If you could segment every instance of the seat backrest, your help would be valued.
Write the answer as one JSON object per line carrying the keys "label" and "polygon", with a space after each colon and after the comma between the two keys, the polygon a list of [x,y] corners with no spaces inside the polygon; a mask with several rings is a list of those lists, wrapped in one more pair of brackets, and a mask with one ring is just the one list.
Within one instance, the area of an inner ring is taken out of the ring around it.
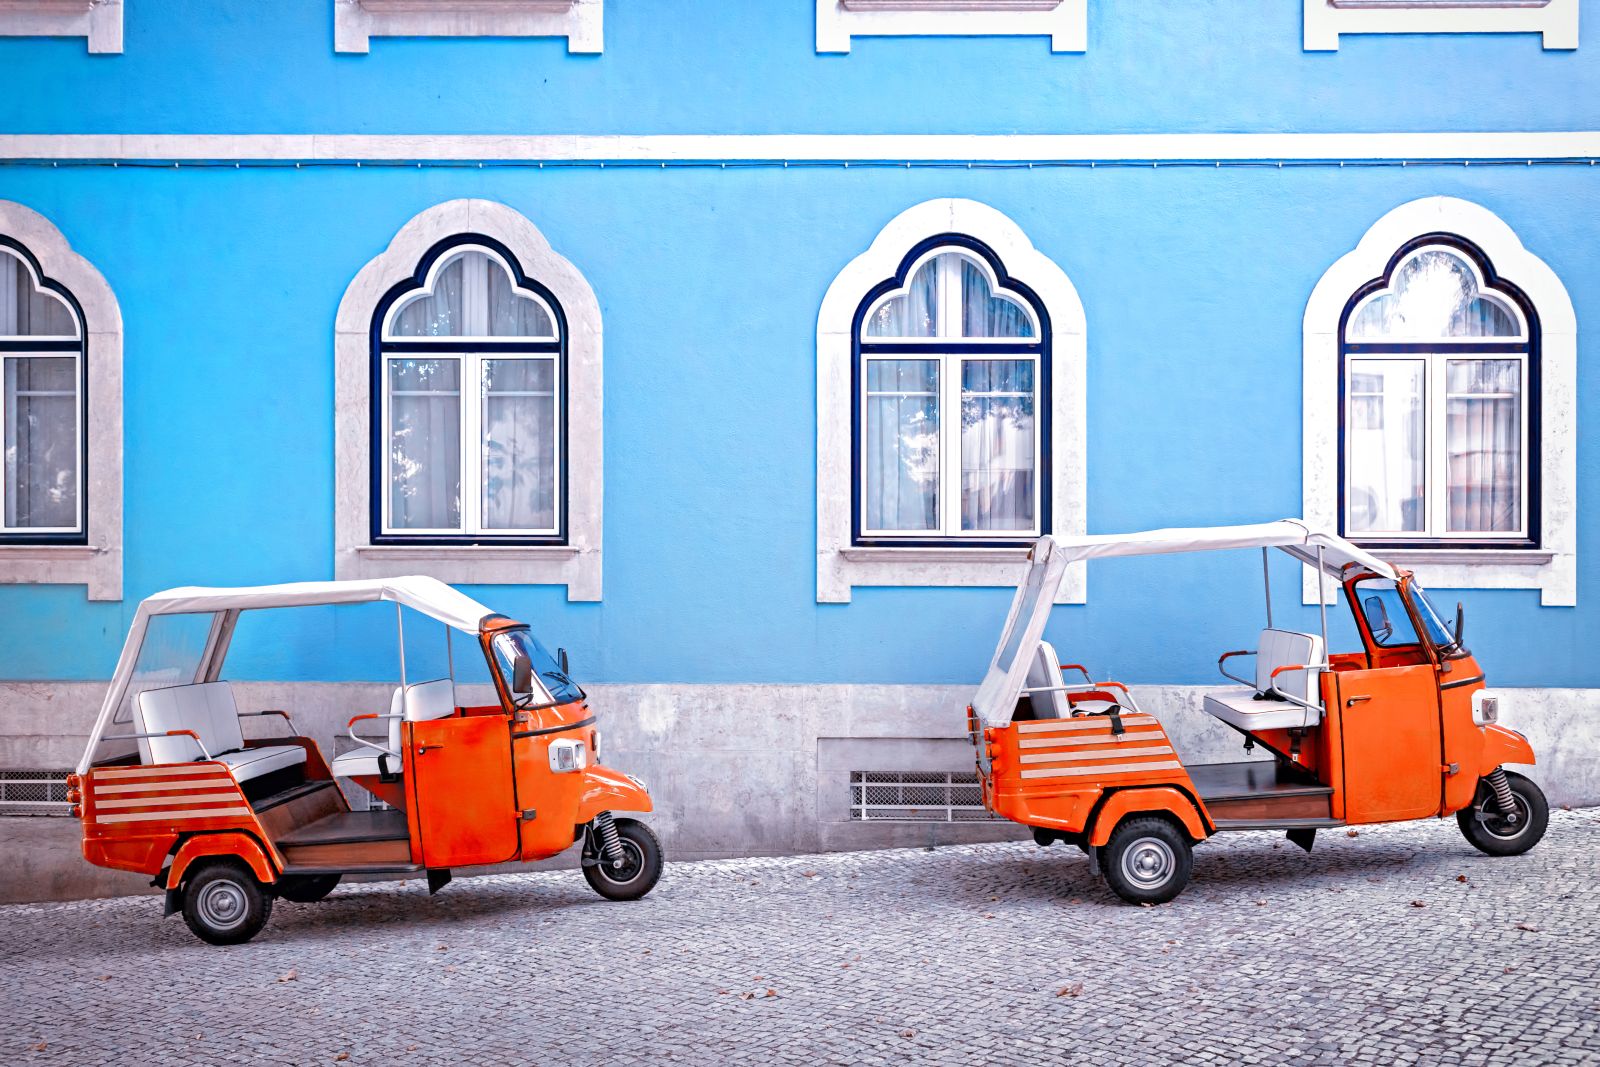
{"label": "seat backrest", "polygon": [[[1026,687],[1059,687],[1065,684],[1057,653],[1049,642],[1040,640],[1033,661],[1029,666],[1026,678]],[[1068,718],[1071,714],[1071,706],[1066,693],[1058,688],[1051,692],[1034,694],[1030,697],[1038,717]],[[1048,709],[1049,715],[1040,714]]]}
{"label": "seat backrest", "polygon": [[[193,730],[212,756],[243,748],[243,738],[236,705],[229,682],[217,681],[142,691],[136,699],[137,732],[163,733],[175,729]],[[189,762],[205,758],[189,737],[139,739],[138,743],[142,762],[159,764]]]}
{"label": "seat backrest", "polygon": [[1283,672],[1273,681],[1271,672],[1279,667],[1291,665],[1321,664],[1326,661],[1322,638],[1318,635],[1274,629],[1266,629],[1261,632],[1256,653],[1256,690],[1264,693],[1275,685],[1284,692],[1313,704],[1321,705],[1320,670]]}
{"label": "seat backrest", "polygon": [[453,715],[456,709],[453,681],[448,678],[408,685],[405,689],[403,699],[404,718],[408,721],[419,721],[443,718]]}
{"label": "seat backrest", "polygon": [[402,720],[404,712],[404,700],[405,690],[401,687],[396,687],[393,692],[389,712],[387,742],[387,746],[390,752],[396,755],[400,754],[403,742],[402,737]]}

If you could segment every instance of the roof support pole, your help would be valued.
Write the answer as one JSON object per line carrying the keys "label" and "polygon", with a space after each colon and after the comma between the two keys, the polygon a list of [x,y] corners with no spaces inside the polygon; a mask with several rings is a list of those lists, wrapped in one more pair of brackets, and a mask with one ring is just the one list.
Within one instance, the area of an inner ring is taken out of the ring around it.
{"label": "roof support pole", "polygon": [[446,636],[447,658],[447,664],[448,674],[453,686],[454,682],[453,652],[452,629],[448,624],[444,624],[444,628]]}
{"label": "roof support pole", "polygon": [[401,688],[404,689],[406,685],[406,669],[403,616],[403,608],[397,601],[396,605],[397,631]]}
{"label": "roof support pole", "polygon": [[1324,651],[1324,659],[1328,654],[1328,635],[1326,609],[1326,572],[1324,568],[1324,548],[1319,545],[1317,551],[1318,589],[1319,609],[1321,621],[1321,633]]}
{"label": "roof support pole", "polygon": [[1271,591],[1270,584],[1269,550],[1267,547],[1262,547],[1262,556],[1264,584],[1267,628],[1272,629],[1273,625]]}

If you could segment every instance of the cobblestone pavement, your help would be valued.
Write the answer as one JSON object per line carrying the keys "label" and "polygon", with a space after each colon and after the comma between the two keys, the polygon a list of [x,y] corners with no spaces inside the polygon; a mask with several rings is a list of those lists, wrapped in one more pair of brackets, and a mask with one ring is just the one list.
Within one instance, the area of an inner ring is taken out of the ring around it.
{"label": "cobblestone pavement", "polygon": [[573,871],[460,880],[431,900],[419,882],[344,886],[321,905],[278,904],[269,927],[251,944],[224,949],[202,945],[152,897],[0,908],[0,1061],[6,1064],[377,1063],[970,1063],[1600,1063],[1600,895],[1596,886],[1600,810],[1553,812],[1548,839],[1525,858],[1493,860],[1471,850],[1451,820],[1326,835],[1310,857],[1269,834],[1226,835],[1198,849],[1192,886],[1172,905],[1138,909],[1118,904],[1075,849],[1016,844],[671,865],[653,895],[635,905],[602,902]]}

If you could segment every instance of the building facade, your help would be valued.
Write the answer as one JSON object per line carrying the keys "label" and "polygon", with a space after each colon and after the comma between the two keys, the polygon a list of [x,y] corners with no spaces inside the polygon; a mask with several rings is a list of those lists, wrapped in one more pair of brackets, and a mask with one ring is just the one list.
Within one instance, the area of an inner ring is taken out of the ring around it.
{"label": "building facade", "polygon": [[[1577,0],[1508,6],[1406,0],[788,3],[506,0],[503,4],[304,0],[283,4],[54,0],[0,17],[0,356],[6,459],[0,477],[0,810],[36,813],[79,752],[138,599],[162,588],[427,573],[455,583],[565,648],[607,727],[607,758],[648,778],[672,853],[691,856],[953,841],[1009,832],[975,819],[963,708],[990,655],[1031,537],[1308,517],[1414,569],[1432,592],[1464,603],[1471,644],[1544,760],[1534,772],[1557,803],[1600,801],[1600,559],[1597,466],[1581,435],[1600,388],[1591,323],[1600,307],[1600,48]],[[1133,684],[1194,758],[1231,756],[1236,742],[1198,711],[1221,651],[1249,646],[1262,625],[1259,558],[1097,562],[1073,575],[1047,634],[1066,657]],[[241,631],[229,669],[247,702],[290,709],[331,748],[351,714],[382,708],[396,679],[393,617],[351,608]],[[11,899],[117,888],[78,862],[70,819],[0,818]],[[1285,564],[1273,572],[1277,617],[1316,626],[1318,592]],[[1329,612],[1336,648],[1354,635],[1339,606]]]}

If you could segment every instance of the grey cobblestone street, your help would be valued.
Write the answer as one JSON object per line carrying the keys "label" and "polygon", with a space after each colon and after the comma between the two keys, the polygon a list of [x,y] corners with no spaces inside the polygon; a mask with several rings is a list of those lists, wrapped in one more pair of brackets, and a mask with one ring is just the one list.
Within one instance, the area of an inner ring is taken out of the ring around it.
{"label": "grey cobblestone street", "polygon": [[573,871],[459,880],[431,900],[420,883],[343,886],[321,905],[278,904],[268,928],[248,946],[213,949],[195,940],[177,917],[162,921],[158,897],[0,908],[4,1017],[0,1022],[0,1063],[355,1063],[936,1062],[1516,1064],[1600,1064],[1600,895],[1595,889],[1600,810],[1553,812],[1547,841],[1524,858],[1493,860],[1470,849],[1451,820],[1323,836],[1311,857],[1267,833],[1224,836],[1198,849],[1193,884],[1174,904],[1144,910],[1118,904],[1075,849],[1015,844],[670,865],[657,891],[637,905],[602,902]]}

